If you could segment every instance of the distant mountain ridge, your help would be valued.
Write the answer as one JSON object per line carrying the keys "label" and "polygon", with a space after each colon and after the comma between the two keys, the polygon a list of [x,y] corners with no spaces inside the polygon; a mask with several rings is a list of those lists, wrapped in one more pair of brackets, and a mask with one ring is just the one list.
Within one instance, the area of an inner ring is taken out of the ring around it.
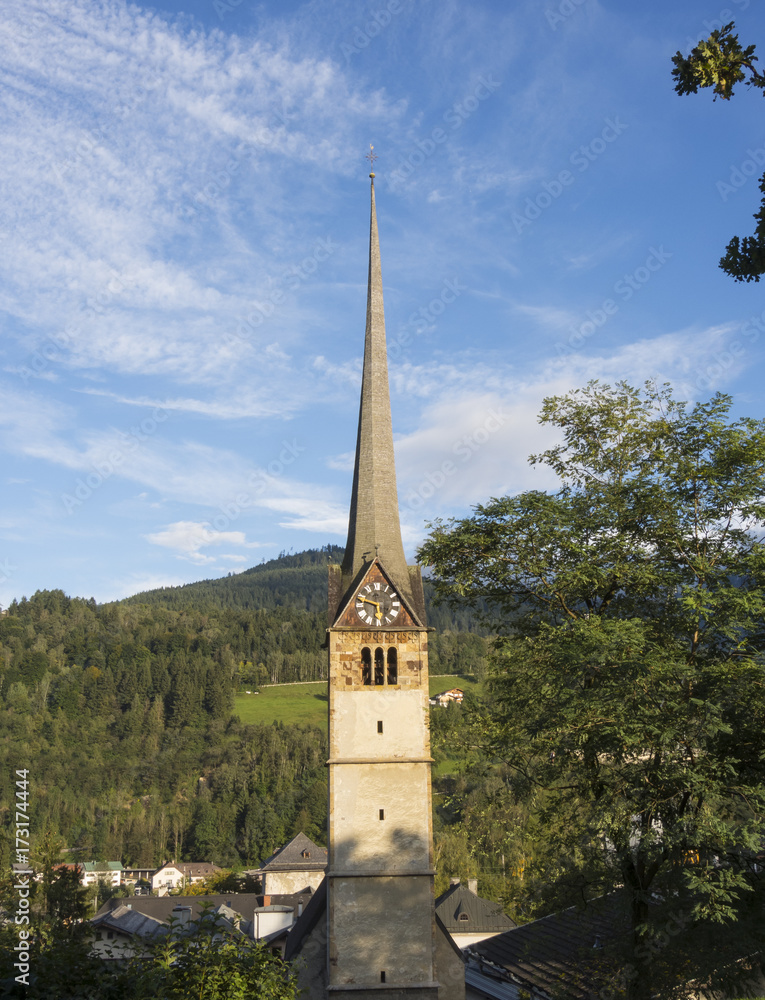
{"label": "distant mountain ridge", "polygon": [[[266,610],[282,608],[321,614],[327,611],[327,567],[330,562],[341,563],[344,553],[343,546],[328,545],[319,549],[310,549],[297,553],[282,553],[277,557],[238,573],[179,586],[159,588],[134,595],[118,603],[156,605],[170,608]],[[428,624],[440,631],[484,634],[470,610],[456,612],[433,604],[433,589],[426,577],[424,585]]]}
{"label": "distant mountain ridge", "polygon": [[281,553],[278,557],[235,574],[173,587],[164,587],[140,593],[125,599],[119,603],[158,604],[166,607],[221,608],[234,608],[250,610],[266,610],[280,607],[319,613],[327,609],[327,567],[329,563],[341,561],[345,550],[341,546],[329,545],[320,549],[311,549],[293,554]]}

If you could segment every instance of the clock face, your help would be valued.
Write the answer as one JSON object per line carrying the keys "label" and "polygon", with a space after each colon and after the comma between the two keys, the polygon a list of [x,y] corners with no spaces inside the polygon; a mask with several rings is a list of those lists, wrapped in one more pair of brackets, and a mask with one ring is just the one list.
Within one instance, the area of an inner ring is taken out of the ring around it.
{"label": "clock face", "polygon": [[354,600],[356,613],[358,617],[365,625],[372,626],[392,625],[400,611],[400,600],[390,586],[384,583],[375,582],[366,584],[360,588]]}

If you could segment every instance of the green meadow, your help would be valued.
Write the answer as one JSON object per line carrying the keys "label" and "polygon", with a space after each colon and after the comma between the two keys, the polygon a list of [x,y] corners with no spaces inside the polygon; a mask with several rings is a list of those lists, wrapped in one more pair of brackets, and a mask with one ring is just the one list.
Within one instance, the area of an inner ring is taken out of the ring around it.
{"label": "green meadow", "polygon": [[[275,721],[290,724],[316,725],[326,730],[328,707],[326,682],[314,682],[261,687],[260,693],[240,694],[235,697],[234,712],[244,724],[270,724]],[[429,677],[429,692],[431,696],[454,687],[476,690],[479,686],[476,682],[466,678],[452,675]]]}
{"label": "green meadow", "polygon": [[270,724],[275,721],[288,724],[314,725],[326,730],[328,709],[327,686],[326,682],[311,682],[268,686],[261,688],[259,693],[236,695],[234,702],[234,712],[244,724]]}

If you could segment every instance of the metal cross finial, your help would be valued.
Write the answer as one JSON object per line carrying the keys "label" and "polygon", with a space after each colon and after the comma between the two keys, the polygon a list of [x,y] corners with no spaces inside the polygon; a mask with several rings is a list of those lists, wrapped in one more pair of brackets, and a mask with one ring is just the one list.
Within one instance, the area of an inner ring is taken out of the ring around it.
{"label": "metal cross finial", "polygon": [[377,158],[379,158],[377,154],[374,153],[374,148],[372,144],[370,144],[370,153],[366,154],[365,158],[369,160],[372,168],[372,172],[370,173],[370,177],[373,178],[375,177],[374,168],[374,163]]}

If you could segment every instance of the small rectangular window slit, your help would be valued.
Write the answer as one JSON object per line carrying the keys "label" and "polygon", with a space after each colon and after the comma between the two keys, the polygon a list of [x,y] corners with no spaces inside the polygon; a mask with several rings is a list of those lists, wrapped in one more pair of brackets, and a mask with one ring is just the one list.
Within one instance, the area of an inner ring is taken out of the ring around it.
{"label": "small rectangular window slit", "polygon": [[383,732],[383,722],[384,721],[380,720],[377,723],[377,730],[378,734],[382,734]]}
{"label": "small rectangular window slit", "polygon": [[380,976],[380,981],[381,983],[385,983],[386,979],[386,975],[385,971],[381,971]]}
{"label": "small rectangular window slit", "polygon": [[379,812],[379,818],[381,821],[384,820],[385,816],[384,813],[384,809],[380,809]]}

